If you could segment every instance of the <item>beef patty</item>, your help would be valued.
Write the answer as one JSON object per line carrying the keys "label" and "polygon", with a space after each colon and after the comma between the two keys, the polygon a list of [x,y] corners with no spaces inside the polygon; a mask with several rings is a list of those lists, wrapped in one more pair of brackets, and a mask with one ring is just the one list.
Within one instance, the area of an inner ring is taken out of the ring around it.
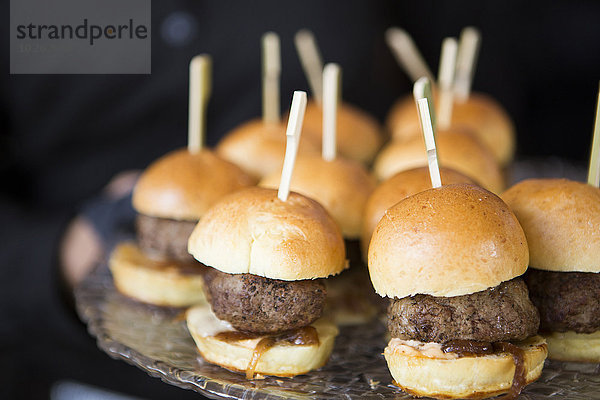
{"label": "beef patty", "polygon": [[468,295],[452,297],[436,297],[428,295],[418,295],[392,300],[388,308],[388,328],[392,337],[430,342],[445,343],[451,340],[463,339],[476,341],[493,342],[516,340],[522,340],[537,333],[539,325],[539,314],[529,298],[527,288],[522,278],[516,278],[489,289]]}
{"label": "beef patty", "polygon": [[542,331],[556,331],[560,332],[573,331],[580,333],[591,333],[600,330],[600,273],[570,272],[552,272],[533,269],[529,269],[525,278],[530,291],[532,301],[539,309],[541,322],[540,326]]}
{"label": "beef patty", "polygon": [[308,325],[321,316],[325,302],[326,292],[325,286],[321,279],[316,280],[285,281],[266,278],[250,274],[227,274],[212,268],[205,276],[208,297],[215,315],[220,319],[228,321],[238,330],[256,333],[271,333],[299,328]]}
{"label": "beef patty", "polygon": [[180,221],[163,218],[153,217],[138,213],[136,221],[136,226],[138,242],[139,246],[143,252],[166,259],[172,259],[185,262],[194,261],[193,257],[188,253],[187,249],[188,239],[197,223],[197,221]]}

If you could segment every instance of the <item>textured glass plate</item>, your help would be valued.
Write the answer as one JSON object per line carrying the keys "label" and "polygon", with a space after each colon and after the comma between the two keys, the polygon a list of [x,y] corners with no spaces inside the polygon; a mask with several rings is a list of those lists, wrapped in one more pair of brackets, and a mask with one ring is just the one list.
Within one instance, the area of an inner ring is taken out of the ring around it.
{"label": "textured glass plate", "polygon": [[[412,398],[391,385],[391,379],[384,359],[381,353],[385,345],[383,324],[378,322],[371,325],[341,329],[334,351],[327,365],[322,369],[292,379],[271,377],[260,380],[247,381],[244,376],[206,363],[199,357],[193,341],[188,332],[181,312],[143,305],[126,298],[115,290],[108,267],[104,265],[94,271],[76,290],[77,309],[82,319],[87,322],[91,334],[97,338],[99,347],[114,358],[122,359],[171,384],[196,391],[213,398],[276,399],[305,399],[309,398],[330,399],[338,398],[359,399],[408,399]],[[600,365],[551,362],[547,362],[542,377],[535,383],[528,386],[520,398],[532,400],[546,399],[550,397],[578,400],[600,399]]]}

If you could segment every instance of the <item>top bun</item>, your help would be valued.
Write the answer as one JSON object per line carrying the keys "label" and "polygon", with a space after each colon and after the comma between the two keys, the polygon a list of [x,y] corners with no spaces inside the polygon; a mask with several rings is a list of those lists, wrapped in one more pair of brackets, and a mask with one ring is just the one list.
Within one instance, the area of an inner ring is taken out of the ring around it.
{"label": "top bun", "polygon": [[[310,157],[299,157],[296,162],[291,182],[291,190],[298,192],[319,202],[329,212],[341,229],[344,237],[350,239],[356,239],[360,237],[363,213],[367,199],[375,187],[375,179],[371,177],[362,165],[356,161],[343,159],[339,157],[332,161],[326,161],[320,156],[312,156]],[[279,186],[281,172],[271,175],[262,180],[259,185],[264,187],[275,188]]]}
{"label": "top bun", "polygon": [[212,151],[204,149],[194,155],[186,149],[180,149],[167,154],[150,165],[141,175],[133,191],[133,207],[140,213],[154,217],[184,220],[196,221],[217,201],[226,194],[251,185],[255,184],[255,180],[235,165],[216,156]]}
{"label": "top bun", "polygon": [[[358,108],[347,103],[341,103],[338,108],[337,115],[337,147],[340,154],[346,158],[355,160],[366,165],[371,163],[382,143],[382,129],[378,122],[371,116]],[[304,129],[306,129],[305,136],[315,143],[322,143],[322,134],[323,116],[321,107],[312,101],[307,104],[303,125]]]}
{"label": "top bun", "polygon": [[516,218],[505,203],[495,195],[477,186],[466,184],[455,184],[427,190],[405,199],[386,211],[376,228],[369,247],[368,263],[371,279],[376,292],[382,296],[401,298],[418,294],[448,297],[470,294],[490,288],[521,275],[526,271],[529,259],[527,245],[524,233]]}
{"label": "top bun", "polygon": [[[286,148],[286,125],[279,123],[273,124],[265,123],[260,119],[254,119],[239,126],[225,136],[216,147],[217,154],[239,166],[250,174],[259,179],[271,173],[281,172]],[[304,128],[302,133],[307,137],[300,141],[298,154],[320,154],[320,144],[315,144],[311,141],[310,136]]]}
{"label": "top bun", "polygon": [[346,266],[344,242],[339,228],[321,205],[315,201],[291,191],[287,201],[280,201],[275,190],[254,187],[236,192],[224,198],[206,213],[195,228],[188,242],[188,251],[201,263],[230,274],[248,273],[269,278],[289,281],[296,280],[322,278],[341,272]]}
{"label": "top bun", "polygon": [[[361,245],[364,256],[366,257],[370,240],[377,224],[384,214],[386,210],[407,197],[431,188],[431,180],[428,166],[413,169],[400,172],[380,184],[369,197],[365,207],[364,218],[361,237]],[[474,184],[473,180],[464,175],[449,168],[441,167],[440,172],[442,184],[446,185],[460,183],[469,183]]]}
{"label": "top bun", "polygon": [[502,197],[513,210],[525,232],[530,250],[530,266],[537,269],[552,271],[600,272],[600,189],[583,183],[562,179],[531,179],[520,182],[505,192]]}
{"label": "top bun", "polygon": [[[480,93],[472,93],[466,102],[455,101],[453,105],[452,120],[452,126],[463,126],[473,131],[482,143],[491,150],[497,162],[504,166],[509,164],[514,156],[515,146],[515,132],[513,123],[507,113],[500,104],[490,97]],[[396,102],[390,111],[386,124],[394,139],[401,141],[420,134],[420,128],[418,116],[414,100],[410,95]]]}
{"label": "top bun", "polygon": [[[504,179],[501,172],[500,167],[489,150],[473,135],[462,129],[452,128],[448,130],[439,130],[436,135],[436,144],[440,165],[454,169],[470,177],[483,187],[495,193],[500,193],[504,188]],[[423,137],[419,135],[402,142],[393,141],[380,152],[375,161],[374,168],[377,179],[384,180],[401,171],[428,165],[427,153]]]}

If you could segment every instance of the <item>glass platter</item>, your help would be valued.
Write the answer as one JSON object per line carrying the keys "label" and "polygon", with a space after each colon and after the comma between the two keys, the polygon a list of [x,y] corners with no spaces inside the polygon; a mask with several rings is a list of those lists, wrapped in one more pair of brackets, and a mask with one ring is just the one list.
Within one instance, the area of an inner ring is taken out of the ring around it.
{"label": "glass platter", "polygon": [[[310,398],[327,399],[341,398],[354,399],[409,399],[413,398],[391,385],[391,379],[384,359],[381,354],[385,344],[383,323],[378,322],[368,325],[343,328],[337,338],[334,351],[327,365],[321,369],[292,379],[271,377],[265,379],[248,381],[241,375],[204,362],[198,355],[193,341],[188,332],[181,311],[166,310],[137,303],[119,294],[114,287],[108,267],[103,263],[76,290],[77,309],[81,318],[87,323],[90,333],[97,338],[98,346],[112,357],[123,360],[170,384],[197,391],[210,398],[267,399],[306,399]],[[526,388],[520,398],[524,400],[539,400],[551,397],[564,399],[581,400],[600,399],[600,364],[582,364],[553,362],[547,361],[544,371],[540,379]]]}

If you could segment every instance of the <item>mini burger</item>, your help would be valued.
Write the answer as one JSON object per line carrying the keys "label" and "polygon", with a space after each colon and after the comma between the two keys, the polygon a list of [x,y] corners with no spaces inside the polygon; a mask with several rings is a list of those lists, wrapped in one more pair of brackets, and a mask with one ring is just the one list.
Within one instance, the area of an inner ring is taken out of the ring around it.
{"label": "mini burger", "polygon": [[[255,118],[242,124],[224,136],[218,145],[216,150],[219,155],[237,165],[258,179],[272,173],[281,171],[286,149],[286,124],[280,119],[280,78],[281,66],[280,43],[278,35],[273,32],[266,32],[262,38],[262,82],[263,90],[262,95],[263,115],[261,119]],[[301,141],[300,146],[298,150],[300,154],[318,154],[319,142],[313,143],[309,138]]]}
{"label": "mini burger", "polygon": [[[453,105],[452,118],[452,126],[463,127],[473,131],[478,138],[493,154],[497,162],[506,167],[512,161],[515,150],[515,128],[508,114],[500,104],[491,97],[482,93],[473,93],[464,101],[456,100]],[[408,140],[419,135],[419,121],[412,96],[408,96],[399,100],[390,110],[386,124],[394,140],[401,141]]]}
{"label": "mini burger", "polygon": [[209,362],[231,370],[245,372],[249,380],[257,375],[294,376],[323,366],[329,358],[338,331],[335,325],[321,318],[326,294],[324,278],[337,274],[346,268],[344,242],[339,228],[321,205],[315,201],[294,192],[285,201],[279,200],[276,189],[250,188],[228,195],[206,213],[195,228],[188,242],[188,250],[201,264],[211,267],[205,278],[210,307],[193,307],[187,313],[187,326],[203,358]]}
{"label": "mini burger", "polygon": [[526,280],[532,300],[539,310],[541,319],[540,331],[547,339],[550,358],[567,361],[600,362],[600,189],[583,183],[562,179],[531,179],[520,182],[505,192],[502,197],[515,213],[525,232],[530,251],[530,268],[526,276]]}
{"label": "mini burger", "polygon": [[[223,137],[216,148],[217,154],[227,160],[239,166],[249,174],[258,179],[273,173],[280,173],[282,167],[286,146],[286,124],[278,122],[272,123],[257,119],[253,119],[241,125]],[[311,140],[306,129],[304,129],[305,136],[309,137],[302,140],[298,150],[299,154],[314,155],[320,154],[320,144]]]}
{"label": "mini burger", "polygon": [[388,310],[388,328],[391,338],[384,352],[394,383],[413,395],[440,398],[484,398],[508,392],[509,398],[516,398],[523,387],[540,376],[547,353],[545,341],[536,335],[540,316],[528,296],[527,287],[520,276],[526,271],[529,259],[525,236],[516,218],[505,203],[492,193],[473,185],[455,184],[427,190],[405,199],[386,211],[376,228],[369,247],[369,269],[372,282],[377,293],[391,298]]}
{"label": "mini burger", "polygon": [[[500,193],[504,188],[504,178],[500,167],[490,150],[485,146],[468,130],[452,127],[447,130],[438,130],[435,137],[440,165],[446,167],[451,168],[471,178],[483,187],[495,193]],[[424,144],[422,135],[417,135],[405,141],[391,141],[378,155],[374,164],[375,175],[381,180],[387,179],[398,172],[427,165],[427,154]]]}
{"label": "mini burger", "polygon": [[137,243],[121,243],[113,252],[109,262],[115,285],[120,292],[139,301],[161,306],[184,307],[204,301],[202,273],[206,270],[187,253],[187,241],[194,227],[210,206],[226,194],[253,184],[254,180],[235,165],[220,158],[207,149],[194,154],[184,148],[167,154],[152,164],[143,172],[134,189],[133,196],[133,205],[138,214],[136,220]]}

